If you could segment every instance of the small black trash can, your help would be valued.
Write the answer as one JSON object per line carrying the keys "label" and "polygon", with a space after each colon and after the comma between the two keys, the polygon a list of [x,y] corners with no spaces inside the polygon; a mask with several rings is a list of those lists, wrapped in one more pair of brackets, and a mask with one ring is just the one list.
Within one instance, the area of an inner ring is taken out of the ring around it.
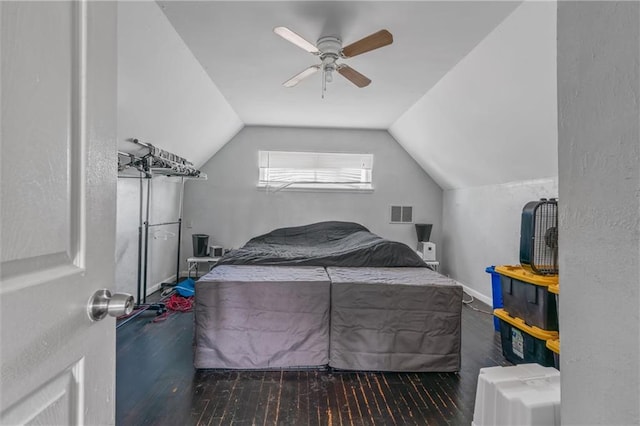
{"label": "small black trash can", "polygon": [[207,257],[208,243],[209,235],[203,234],[192,234],[193,249],[194,257]]}

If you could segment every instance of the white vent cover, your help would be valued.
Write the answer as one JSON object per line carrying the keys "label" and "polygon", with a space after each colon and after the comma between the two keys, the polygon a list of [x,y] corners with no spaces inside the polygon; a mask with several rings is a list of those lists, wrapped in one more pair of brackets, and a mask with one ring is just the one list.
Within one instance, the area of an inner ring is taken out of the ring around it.
{"label": "white vent cover", "polygon": [[412,206],[396,206],[392,205],[390,209],[390,223],[413,223],[412,212]]}

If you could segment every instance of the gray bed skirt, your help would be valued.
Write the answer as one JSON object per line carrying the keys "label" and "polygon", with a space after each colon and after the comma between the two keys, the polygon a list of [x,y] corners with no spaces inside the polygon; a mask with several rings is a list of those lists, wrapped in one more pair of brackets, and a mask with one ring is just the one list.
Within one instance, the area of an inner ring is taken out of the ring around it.
{"label": "gray bed skirt", "polygon": [[380,371],[452,372],[460,370],[462,287],[453,280],[425,268],[346,268],[328,267],[327,272],[331,281],[330,366],[338,369]]}
{"label": "gray bed skirt", "polygon": [[235,265],[222,265],[215,268],[196,283],[195,310],[194,361],[195,368],[246,369],[295,368],[325,366],[347,370],[380,371],[450,372],[460,370],[462,287],[454,281],[426,268],[329,267]]}
{"label": "gray bed skirt", "polygon": [[324,267],[308,267],[223,265],[215,268],[196,283],[195,309],[194,362],[195,368],[253,369],[290,368],[328,365],[330,283]]}

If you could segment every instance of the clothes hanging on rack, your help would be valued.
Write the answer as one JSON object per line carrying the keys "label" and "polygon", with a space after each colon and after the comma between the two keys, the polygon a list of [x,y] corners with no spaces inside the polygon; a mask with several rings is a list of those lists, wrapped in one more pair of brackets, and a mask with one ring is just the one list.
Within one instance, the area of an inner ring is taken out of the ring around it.
{"label": "clothes hanging on rack", "polygon": [[153,175],[196,177],[207,177],[201,171],[195,168],[191,162],[182,157],[167,151],[161,149],[151,144],[142,142],[135,138],[128,141],[142,148],[143,154],[138,151],[138,155],[131,153],[118,151],[118,169],[120,173],[128,168],[133,168],[144,173],[149,177]]}

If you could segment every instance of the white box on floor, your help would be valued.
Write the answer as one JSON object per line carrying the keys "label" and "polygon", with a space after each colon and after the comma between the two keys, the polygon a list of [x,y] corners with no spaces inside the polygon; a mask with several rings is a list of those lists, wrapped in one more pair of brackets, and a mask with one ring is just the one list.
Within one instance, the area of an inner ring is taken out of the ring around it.
{"label": "white box on floor", "polygon": [[503,425],[507,426],[532,425],[560,425],[560,372],[553,367],[543,367],[537,364],[522,364],[508,367],[491,367],[481,369],[478,378],[473,422],[471,426],[482,426]]}

